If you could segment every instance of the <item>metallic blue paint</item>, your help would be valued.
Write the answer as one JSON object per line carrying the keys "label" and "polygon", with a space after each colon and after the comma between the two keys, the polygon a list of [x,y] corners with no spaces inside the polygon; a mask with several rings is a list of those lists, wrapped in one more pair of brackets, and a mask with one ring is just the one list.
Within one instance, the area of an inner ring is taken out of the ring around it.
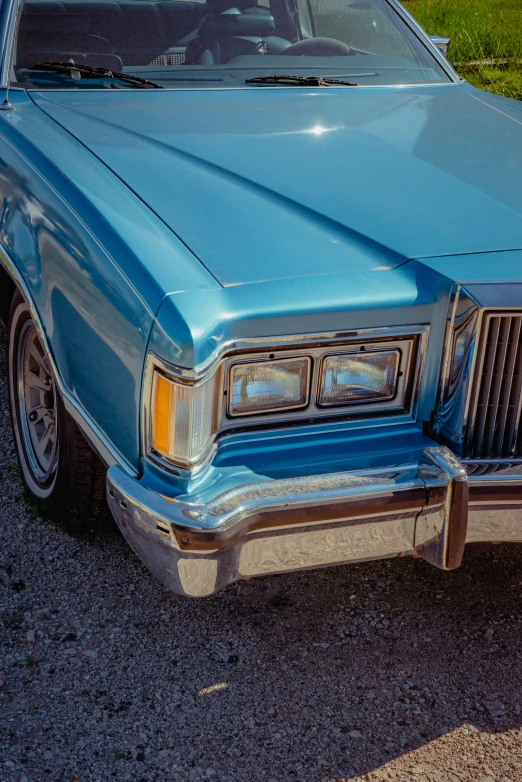
{"label": "metallic blue paint", "polygon": [[0,113],[0,242],[26,284],[41,319],[65,388],[100,428],[126,460],[137,468],[140,450],[140,414],[142,375],[148,339],[155,312],[166,293],[173,290],[171,269],[175,267],[178,288],[219,287],[181,242],[116,178],[86,150],[42,113],[24,93],[17,92],[10,94],[15,111]]}
{"label": "metallic blue paint", "polygon": [[32,95],[38,106],[76,137],[137,193],[182,240],[223,286],[349,272],[371,272],[399,266],[412,258],[522,248],[522,127],[519,121],[476,98],[482,94],[460,83],[417,87],[308,90],[301,88],[204,89],[149,92],[137,101],[129,92],[46,92]]}
{"label": "metallic blue paint", "polygon": [[[522,279],[522,114],[517,103],[488,96],[462,83],[419,87],[308,90],[300,88],[188,89],[161,92],[101,91],[27,93],[11,89],[12,112],[0,112],[0,242],[27,287],[47,335],[64,387],[145,482],[167,493],[202,492],[217,481],[225,487],[256,477],[295,475],[383,463],[414,460],[431,441],[421,431],[435,404],[448,302],[453,281]],[[140,408],[145,357],[149,348],[165,360],[188,368],[208,360],[224,341],[238,338],[429,324],[431,328],[417,420],[401,419],[391,428],[333,422],[294,428],[283,435],[267,432],[228,435],[206,475],[186,485],[140,459]]]}
{"label": "metallic blue paint", "polygon": [[180,502],[206,502],[217,490],[225,491],[250,483],[303,476],[324,475],[334,472],[351,471],[388,465],[418,462],[425,447],[433,446],[433,440],[423,434],[422,428],[406,414],[384,424],[378,421],[340,421],[300,426],[294,429],[280,430],[261,430],[230,434],[223,438],[214,460],[202,477],[190,481],[174,480],[144,458],[142,483],[158,494],[175,497]]}

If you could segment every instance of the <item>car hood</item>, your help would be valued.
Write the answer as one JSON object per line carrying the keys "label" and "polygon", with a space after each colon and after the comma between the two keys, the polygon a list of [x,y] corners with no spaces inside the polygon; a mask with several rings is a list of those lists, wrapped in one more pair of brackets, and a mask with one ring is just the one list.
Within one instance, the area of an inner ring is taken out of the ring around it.
{"label": "car hood", "polygon": [[522,248],[522,113],[510,102],[500,103],[467,85],[450,84],[410,88],[262,88],[143,91],[32,92],[35,103],[109,167],[189,248],[223,286],[298,277],[352,272],[381,272],[417,258]]}

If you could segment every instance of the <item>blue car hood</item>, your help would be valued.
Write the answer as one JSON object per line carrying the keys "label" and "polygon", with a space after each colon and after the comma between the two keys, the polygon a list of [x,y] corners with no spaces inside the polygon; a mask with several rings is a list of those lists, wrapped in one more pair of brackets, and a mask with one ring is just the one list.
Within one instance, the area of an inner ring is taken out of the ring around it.
{"label": "blue car hood", "polygon": [[317,90],[288,88],[202,89],[151,91],[32,92],[35,103],[105,163],[189,248],[223,286],[296,277],[354,272],[385,271],[417,258],[522,248],[522,113],[513,102],[501,102],[464,84],[449,84],[410,88],[325,88]]}

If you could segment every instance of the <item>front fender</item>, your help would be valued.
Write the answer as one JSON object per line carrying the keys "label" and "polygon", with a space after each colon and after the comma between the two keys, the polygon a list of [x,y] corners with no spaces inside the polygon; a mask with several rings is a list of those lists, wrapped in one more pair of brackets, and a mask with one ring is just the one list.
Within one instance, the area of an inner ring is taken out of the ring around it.
{"label": "front fender", "polygon": [[92,428],[98,436],[91,438],[97,447],[102,440],[111,446],[100,454],[110,463],[116,461],[137,472],[139,460],[141,388],[146,348],[155,313],[165,294],[174,289],[216,284],[214,280],[180,242],[113,174],[53,121],[46,117],[25,94],[17,93],[11,98],[15,109],[0,116],[0,263],[6,268],[32,308],[52,356],[66,404],[88,436]]}

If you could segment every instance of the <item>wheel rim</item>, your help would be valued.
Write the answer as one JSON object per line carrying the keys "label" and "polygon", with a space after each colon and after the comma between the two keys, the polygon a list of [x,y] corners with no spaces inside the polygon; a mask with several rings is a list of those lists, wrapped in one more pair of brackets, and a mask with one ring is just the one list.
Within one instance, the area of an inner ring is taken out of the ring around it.
{"label": "wheel rim", "polygon": [[45,483],[56,471],[58,452],[58,442],[56,397],[53,378],[47,353],[42,346],[33,322],[29,321],[24,324],[18,345],[18,390],[21,430],[28,461],[36,479],[41,483]]}

